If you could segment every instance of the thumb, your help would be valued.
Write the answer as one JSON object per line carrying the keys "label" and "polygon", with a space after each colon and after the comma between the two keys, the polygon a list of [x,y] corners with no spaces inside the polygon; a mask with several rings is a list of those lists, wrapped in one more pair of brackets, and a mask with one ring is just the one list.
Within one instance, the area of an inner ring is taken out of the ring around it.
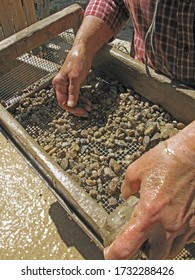
{"label": "thumb", "polygon": [[124,199],[126,199],[132,195],[138,193],[140,189],[141,182],[140,169],[141,168],[140,159],[137,160],[129,165],[126,171],[125,177],[123,182],[121,186],[121,193]]}

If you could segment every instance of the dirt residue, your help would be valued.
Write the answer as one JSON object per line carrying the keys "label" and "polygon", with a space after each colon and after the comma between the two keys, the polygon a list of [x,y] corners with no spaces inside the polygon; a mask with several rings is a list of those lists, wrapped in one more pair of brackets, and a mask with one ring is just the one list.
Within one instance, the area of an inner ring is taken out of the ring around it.
{"label": "dirt residue", "polygon": [[[101,258],[100,253],[96,249],[95,245],[91,243],[89,239],[75,223],[69,219],[66,213],[56,200],[56,199],[39,176],[36,171],[32,169],[18,152],[2,134],[0,134],[0,159],[1,157],[0,170],[1,191],[0,200],[0,230],[1,234],[0,243],[0,260],[11,259],[64,259],[68,260],[75,259],[90,259]],[[91,250],[90,245],[95,249]]]}

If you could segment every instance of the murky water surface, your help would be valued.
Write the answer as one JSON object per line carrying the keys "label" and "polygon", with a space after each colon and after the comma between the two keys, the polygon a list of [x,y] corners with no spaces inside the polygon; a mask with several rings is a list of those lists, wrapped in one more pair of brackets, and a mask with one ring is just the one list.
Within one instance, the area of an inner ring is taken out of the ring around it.
{"label": "murky water surface", "polygon": [[[78,226],[72,221],[68,217],[66,213],[59,204],[56,199],[35,171],[25,162],[23,158],[18,152],[7,140],[1,133],[0,135],[0,224],[0,259],[75,259],[94,258],[96,256],[90,256],[87,252],[87,248],[88,244]],[[78,249],[79,246],[84,248],[81,253]],[[82,239],[82,243],[86,241],[86,245],[80,243]],[[75,238],[71,233],[74,231]]]}

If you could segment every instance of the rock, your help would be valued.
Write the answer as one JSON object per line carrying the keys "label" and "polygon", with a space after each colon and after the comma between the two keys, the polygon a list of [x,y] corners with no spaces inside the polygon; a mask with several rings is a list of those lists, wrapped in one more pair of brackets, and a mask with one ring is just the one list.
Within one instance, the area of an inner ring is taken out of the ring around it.
{"label": "rock", "polygon": [[89,194],[92,198],[96,199],[98,194],[98,191],[93,189],[92,188],[89,192]]}
{"label": "rock", "polygon": [[135,135],[135,130],[129,130],[128,132],[128,136],[130,136],[134,137]]}
{"label": "rock", "polygon": [[19,103],[20,105],[24,107],[28,107],[31,103],[31,99],[27,97],[28,98],[22,98]]}
{"label": "rock", "polygon": [[81,171],[85,170],[86,164],[84,163],[77,163],[74,167],[75,170],[77,171]]}
{"label": "rock", "polygon": [[127,145],[124,140],[117,140],[116,138],[115,143],[116,144],[121,147],[123,147],[127,146]]}
{"label": "rock", "polygon": [[[143,135],[145,130],[145,125],[142,123],[138,125],[136,129],[136,131],[137,131],[139,135]],[[135,135],[135,131],[134,133],[133,137]],[[132,135],[131,134],[131,136],[132,136]]]}
{"label": "rock", "polygon": [[80,172],[78,173],[80,174],[78,174],[80,178],[84,178],[85,176],[85,171],[84,170]]}
{"label": "rock", "polygon": [[99,175],[97,171],[95,170],[93,170],[91,176],[92,178],[97,179],[98,179]]}
{"label": "rock", "polygon": [[139,150],[142,154],[143,153],[145,152],[145,148],[142,144],[139,148]]}
{"label": "rock", "polygon": [[90,186],[95,186],[97,182],[96,180],[88,179],[86,179],[86,184]]}
{"label": "rock", "polygon": [[117,188],[118,180],[116,177],[114,178],[113,178],[110,182],[107,187],[107,192],[109,196],[110,194],[110,196],[114,194]]}
{"label": "rock", "polygon": [[104,171],[105,176],[107,176],[111,178],[113,178],[117,175],[108,167],[106,167],[105,166]]}
{"label": "rock", "polygon": [[86,130],[82,130],[80,134],[81,134],[82,137],[87,138],[88,136],[88,131]]}
{"label": "rock", "polygon": [[144,132],[144,135],[147,136],[152,136],[157,130],[157,123],[155,122],[150,122],[146,124],[146,128]]}
{"label": "rock", "polygon": [[182,123],[177,123],[176,127],[177,125],[177,129],[181,130],[186,127],[185,126],[183,123]]}
{"label": "rock", "polygon": [[154,147],[155,146],[162,140],[161,135],[158,131],[156,134],[155,132],[155,134],[150,140],[150,145],[149,143],[150,148]]}
{"label": "rock", "polygon": [[31,121],[35,123],[39,123],[41,121],[39,117],[35,114],[32,114],[31,119]]}
{"label": "rock", "polygon": [[79,145],[75,143],[74,142],[71,146],[71,150],[74,151],[78,152],[80,149]]}
{"label": "rock", "polygon": [[80,151],[82,154],[86,152],[87,152],[88,146],[89,145],[83,145],[82,147],[81,145],[81,150]]}
{"label": "rock", "polygon": [[104,144],[106,148],[110,148],[114,147],[114,143],[113,143],[109,140],[107,140],[107,142],[106,140]]}
{"label": "rock", "polygon": [[94,134],[95,139],[96,138],[99,138],[103,135],[98,131],[97,130]]}
{"label": "rock", "polygon": [[81,180],[78,175],[77,175],[73,173],[74,174],[71,174],[72,179],[80,185],[81,185]]}
{"label": "rock", "polygon": [[112,197],[108,199],[109,206],[112,206],[117,205],[117,199],[113,197]]}
{"label": "rock", "polygon": [[57,147],[53,147],[48,153],[50,155],[54,154],[57,150]]}
{"label": "rock", "polygon": [[97,202],[101,201],[102,199],[102,197],[99,193],[96,197]]}
{"label": "rock", "polygon": [[111,158],[109,164],[110,167],[114,172],[115,173],[117,174],[120,173],[121,169],[121,165],[117,163],[117,161],[115,159]]}
{"label": "rock", "polygon": [[171,131],[170,136],[171,137],[177,134],[179,131],[177,128],[175,128]]}
{"label": "rock", "polygon": [[178,131],[172,124],[167,124],[161,131],[161,137],[162,139],[166,139],[170,138],[170,137],[175,135]]}
{"label": "rock", "polygon": [[154,104],[151,108],[152,109],[155,111],[160,111],[160,109],[158,105]]}
{"label": "rock", "polygon": [[143,141],[143,146],[146,147],[149,145],[150,141],[150,137],[148,136],[144,136]]}
{"label": "rock", "polygon": [[46,152],[50,152],[48,151],[52,150],[53,146],[52,146],[48,144],[49,145],[46,145],[43,147]]}
{"label": "rock", "polygon": [[90,164],[90,169],[93,170],[97,170],[95,171],[99,170],[100,166],[99,162],[96,161]]}
{"label": "rock", "polygon": [[68,150],[70,151],[67,151],[66,156],[67,159],[73,159],[77,157],[77,152],[72,150]]}
{"label": "rock", "polygon": [[63,169],[66,170],[68,167],[69,161],[67,160],[69,159],[63,158],[60,164]]}

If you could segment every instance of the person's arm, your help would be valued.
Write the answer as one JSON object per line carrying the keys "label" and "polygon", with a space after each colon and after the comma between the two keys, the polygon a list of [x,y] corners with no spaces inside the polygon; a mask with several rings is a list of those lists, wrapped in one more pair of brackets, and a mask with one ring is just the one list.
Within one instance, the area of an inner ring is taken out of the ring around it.
{"label": "person's arm", "polygon": [[[122,7],[119,7],[123,1],[109,0],[108,1],[102,0],[91,0],[86,10],[84,19],[75,38],[73,46],[59,72],[52,81],[55,88],[58,103],[62,108],[79,116],[88,116],[87,110],[75,107],[78,99],[81,85],[86,78],[91,67],[93,58],[97,51],[115,35],[123,25],[127,18],[127,11],[124,12],[124,3]],[[90,102],[88,102],[85,107],[89,112],[91,108]]]}
{"label": "person's arm", "polygon": [[124,181],[121,188],[122,193],[125,199],[139,192],[140,200],[135,209],[132,218],[112,244],[105,251],[105,259],[128,259],[134,256],[138,251],[147,239],[147,242],[145,247],[146,253],[149,259],[162,259],[173,258],[182,250],[186,243],[195,239],[195,121],[194,121],[173,137],[159,144],[130,165],[127,170]]}
{"label": "person's arm", "polygon": [[[68,55],[65,61],[58,74],[54,77],[53,81],[59,106],[68,111],[76,115],[81,116],[88,116],[88,112],[83,108],[79,108],[75,107],[79,96],[81,84],[83,83],[86,78],[91,67],[92,62],[94,55],[97,51],[100,48],[112,37],[113,33],[107,24],[100,19],[96,17],[92,16],[88,16],[84,18],[84,19],[75,39],[73,46]],[[90,103],[86,105],[89,107],[88,111],[90,111]]]}

